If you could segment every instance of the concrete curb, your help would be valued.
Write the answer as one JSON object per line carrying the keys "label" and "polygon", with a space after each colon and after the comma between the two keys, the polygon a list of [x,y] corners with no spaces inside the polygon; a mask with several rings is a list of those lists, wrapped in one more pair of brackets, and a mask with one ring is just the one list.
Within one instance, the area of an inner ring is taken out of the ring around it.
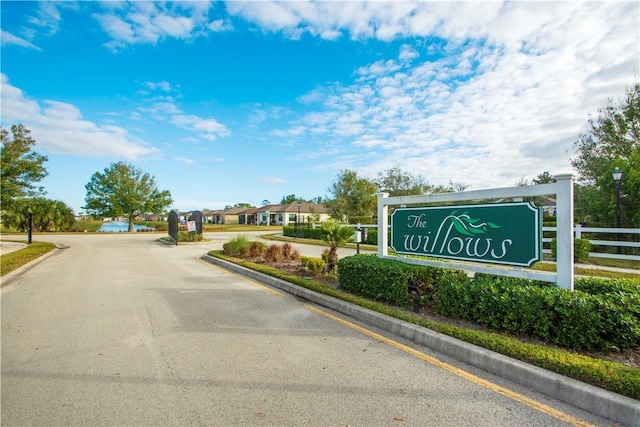
{"label": "concrete curb", "polygon": [[640,415],[640,401],[629,398],[552,372],[422,327],[398,320],[390,317],[301,287],[296,285],[226,261],[205,254],[202,259],[213,264],[300,297],[416,343],[460,361],[572,405],[589,412],[627,426],[637,425]]}
{"label": "concrete curb", "polygon": [[23,274],[27,272],[32,268],[44,261],[50,257],[56,254],[62,249],[66,249],[67,246],[56,244],[56,248],[18,268],[0,277],[0,288],[4,288],[7,286],[11,285],[19,279]]}

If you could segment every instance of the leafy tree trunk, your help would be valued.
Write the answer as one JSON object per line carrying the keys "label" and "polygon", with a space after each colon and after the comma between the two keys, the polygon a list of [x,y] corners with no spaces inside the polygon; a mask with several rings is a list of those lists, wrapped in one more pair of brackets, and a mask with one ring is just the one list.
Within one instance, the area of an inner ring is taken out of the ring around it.
{"label": "leafy tree trunk", "polygon": [[133,232],[134,230],[134,217],[132,216],[131,215],[128,219],[128,232]]}

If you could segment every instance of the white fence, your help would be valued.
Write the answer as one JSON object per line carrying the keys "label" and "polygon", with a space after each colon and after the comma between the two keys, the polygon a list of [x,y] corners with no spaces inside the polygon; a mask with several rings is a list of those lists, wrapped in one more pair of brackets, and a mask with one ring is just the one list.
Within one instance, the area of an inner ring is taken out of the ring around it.
{"label": "white fence", "polygon": [[[574,231],[576,239],[582,238],[582,233],[611,234],[640,234],[640,229],[624,228],[601,228],[583,227],[580,225],[576,225]],[[632,242],[612,240],[606,240],[588,239],[592,246],[619,247],[628,247],[640,249],[640,242]],[[589,252],[589,256],[595,258],[601,258],[627,260],[640,261],[640,255],[630,255],[613,253],[593,252]],[[543,227],[543,232],[555,232],[557,227]],[[549,237],[543,237],[543,243],[548,243],[553,239]],[[550,254],[551,249],[543,249],[543,253]]]}

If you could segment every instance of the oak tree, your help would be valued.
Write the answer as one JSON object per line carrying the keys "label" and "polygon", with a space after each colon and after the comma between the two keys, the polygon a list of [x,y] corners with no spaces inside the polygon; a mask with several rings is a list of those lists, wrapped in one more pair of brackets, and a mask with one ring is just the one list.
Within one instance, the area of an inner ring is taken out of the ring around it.
{"label": "oak tree", "polygon": [[173,202],[170,192],[166,190],[160,190],[156,187],[155,178],[131,165],[124,162],[120,162],[112,164],[102,172],[96,172],[85,186],[87,192],[85,200],[86,205],[83,207],[91,216],[124,217],[128,220],[128,232],[134,231],[133,222],[136,217],[146,214],[158,215],[164,213]]}
{"label": "oak tree", "polygon": [[574,146],[576,153],[570,164],[578,171],[580,183],[587,187],[585,193],[590,195],[590,225],[603,226],[612,226],[615,222],[615,182],[612,177],[613,170],[617,167],[623,172],[623,178],[620,182],[620,195],[622,227],[640,227],[640,221],[640,150],[640,83],[636,83],[628,89],[620,101],[609,100],[608,104],[599,110],[597,116],[589,118],[586,132],[580,135]]}
{"label": "oak tree", "polygon": [[49,174],[43,165],[49,159],[31,149],[37,143],[30,135],[30,130],[21,124],[11,125],[11,135],[6,128],[0,127],[0,138],[1,146],[0,153],[2,172],[0,178],[0,204],[3,211],[10,211],[15,208],[18,200],[27,197],[32,197],[44,194],[44,189],[36,184]]}

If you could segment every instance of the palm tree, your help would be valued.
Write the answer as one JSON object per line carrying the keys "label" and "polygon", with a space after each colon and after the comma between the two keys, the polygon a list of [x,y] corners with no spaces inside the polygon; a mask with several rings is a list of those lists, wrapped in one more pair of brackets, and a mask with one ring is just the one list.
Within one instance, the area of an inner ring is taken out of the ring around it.
{"label": "palm tree", "polygon": [[338,257],[337,251],[340,246],[352,240],[354,231],[353,227],[343,226],[335,221],[326,221],[321,226],[321,237],[323,241],[329,245],[329,251],[327,257],[326,271],[330,273],[334,273],[336,269]]}

